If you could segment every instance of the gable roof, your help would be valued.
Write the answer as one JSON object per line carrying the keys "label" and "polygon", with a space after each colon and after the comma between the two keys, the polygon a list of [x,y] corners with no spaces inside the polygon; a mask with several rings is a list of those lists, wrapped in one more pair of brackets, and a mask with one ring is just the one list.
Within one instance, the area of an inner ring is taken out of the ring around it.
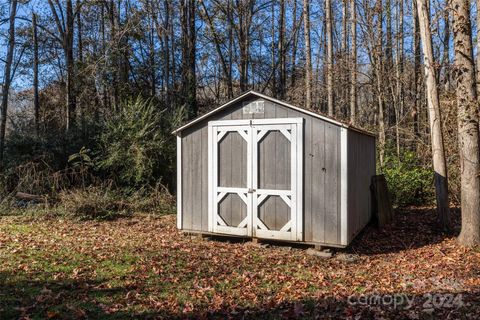
{"label": "gable roof", "polygon": [[291,105],[291,104],[285,102],[251,90],[206,113],[194,119],[173,131],[172,134],[177,134],[181,131],[201,121],[218,112],[227,108],[233,104],[246,98],[251,96],[255,96],[283,106],[320,119],[338,126],[349,129],[357,131],[364,134],[372,136],[377,136],[372,133],[367,131],[339,121],[334,119],[312,111]]}

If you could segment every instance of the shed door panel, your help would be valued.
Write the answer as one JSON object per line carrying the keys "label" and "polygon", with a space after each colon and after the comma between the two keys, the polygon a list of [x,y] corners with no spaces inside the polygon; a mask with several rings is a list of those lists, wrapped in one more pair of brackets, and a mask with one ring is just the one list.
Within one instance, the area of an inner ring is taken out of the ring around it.
{"label": "shed door panel", "polygon": [[300,222],[302,213],[297,206],[302,185],[297,183],[297,177],[301,176],[302,154],[298,148],[301,135],[301,126],[296,123],[286,123],[284,124],[266,124],[253,126],[253,133],[254,147],[252,164],[254,177],[253,182],[254,190],[252,211],[254,219],[254,235],[263,238],[290,240],[302,240],[301,235],[302,226]]}
{"label": "shed door panel", "polygon": [[209,228],[214,232],[238,235],[251,235],[250,213],[251,207],[251,196],[248,191],[249,177],[251,175],[249,153],[251,140],[250,135],[251,130],[250,126],[244,125],[238,126],[216,126],[210,128],[209,136],[211,147],[210,167],[213,183],[212,189],[213,214]]}

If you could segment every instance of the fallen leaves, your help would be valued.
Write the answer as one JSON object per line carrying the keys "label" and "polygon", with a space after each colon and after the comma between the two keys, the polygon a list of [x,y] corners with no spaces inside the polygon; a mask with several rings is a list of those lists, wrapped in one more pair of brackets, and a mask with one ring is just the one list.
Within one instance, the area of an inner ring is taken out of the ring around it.
{"label": "fallen leaves", "polygon": [[422,295],[429,292],[462,293],[468,303],[462,310],[430,310],[438,319],[459,311],[471,315],[480,315],[478,299],[480,286],[480,252],[459,247],[453,236],[436,232],[432,224],[433,217],[427,212],[398,214],[396,224],[382,231],[369,228],[346,250],[330,260],[307,255],[304,248],[254,246],[246,243],[221,240],[205,241],[180,233],[176,230],[174,216],[155,218],[141,216],[109,222],[79,222],[55,220],[31,222],[6,218],[0,220],[0,317],[103,318],[110,315],[130,317],[138,317],[256,318],[268,315],[282,318],[315,317],[326,318],[391,317],[399,315],[412,318],[422,317],[422,305],[413,305],[414,309],[403,312],[388,306],[351,306],[346,299],[351,295],[386,294],[403,293],[409,295]]}

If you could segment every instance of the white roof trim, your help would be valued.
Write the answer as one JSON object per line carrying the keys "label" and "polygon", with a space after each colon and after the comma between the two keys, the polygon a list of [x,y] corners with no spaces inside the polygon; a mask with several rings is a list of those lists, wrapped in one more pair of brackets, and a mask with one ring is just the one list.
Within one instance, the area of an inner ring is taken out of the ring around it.
{"label": "white roof trim", "polygon": [[181,131],[199,122],[213,114],[222,110],[226,108],[232,104],[250,95],[254,95],[258,97],[286,107],[303,113],[323,120],[330,123],[337,125],[344,128],[355,130],[361,133],[369,135],[376,136],[375,135],[366,131],[360,130],[330,118],[321,115],[302,108],[297,107],[280,100],[273,98],[255,91],[251,90],[224,104],[208,112],[201,116],[178,128],[171,133],[177,134]]}

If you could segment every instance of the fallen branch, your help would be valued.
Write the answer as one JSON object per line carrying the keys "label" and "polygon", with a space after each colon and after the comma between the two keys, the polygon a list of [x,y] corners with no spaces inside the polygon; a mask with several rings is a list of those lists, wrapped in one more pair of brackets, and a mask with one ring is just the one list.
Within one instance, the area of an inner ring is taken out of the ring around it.
{"label": "fallen branch", "polygon": [[36,195],[22,192],[18,192],[15,194],[15,198],[19,200],[30,201],[36,201],[45,202],[46,200],[46,196]]}

